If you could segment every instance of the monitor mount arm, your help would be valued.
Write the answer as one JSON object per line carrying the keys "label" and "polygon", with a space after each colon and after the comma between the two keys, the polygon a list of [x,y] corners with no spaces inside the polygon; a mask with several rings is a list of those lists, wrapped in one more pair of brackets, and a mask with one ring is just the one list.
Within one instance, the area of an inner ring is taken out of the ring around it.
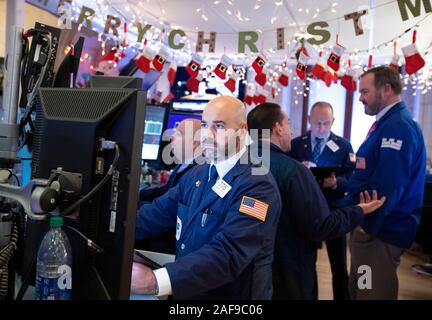
{"label": "monitor mount arm", "polygon": [[53,170],[49,179],[33,179],[26,185],[22,187],[4,183],[0,183],[0,196],[12,199],[19,202],[23,207],[25,212],[30,219],[35,220],[42,220],[47,219],[49,213],[62,213],[59,208],[76,201],[80,195],[80,187],[77,182],[75,177],[71,174],[62,170],[62,168],[58,168],[57,170]]}

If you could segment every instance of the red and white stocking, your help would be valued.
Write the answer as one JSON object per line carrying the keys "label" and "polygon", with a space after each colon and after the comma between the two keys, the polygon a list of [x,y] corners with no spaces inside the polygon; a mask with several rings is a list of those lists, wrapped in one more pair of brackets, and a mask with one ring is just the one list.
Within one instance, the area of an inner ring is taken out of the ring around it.
{"label": "red and white stocking", "polygon": [[338,71],[340,67],[340,60],[345,50],[345,48],[339,44],[337,42],[333,47],[333,49],[327,61],[327,65],[335,71]]}
{"label": "red and white stocking", "polygon": [[405,57],[406,64],[405,68],[406,72],[410,75],[415,73],[425,66],[425,62],[424,60],[418,51],[415,44],[414,43],[402,48],[402,51]]}
{"label": "red and white stocking", "polygon": [[289,84],[289,74],[287,69],[283,69],[278,79],[278,81],[282,86],[287,87]]}
{"label": "red and white stocking", "polygon": [[425,62],[424,60],[418,51],[415,44],[416,40],[416,35],[417,31],[415,29],[413,33],[412,44],[411,44],[403,48],[402,49],[403,53],[405,57],[406,64],[405,68],[406,72],[410,75],[415,73],[425,66]]}
{"label": "red and white stocking", "polygon": [[353,69],[352,68],[348,68],[341,80],[341,85],[348,91],[352,92],[356,91],[357,88],[356,75]]}
{"label": "red and white stocking", "polygon": [[217,75],[220,79],[225,80],[226,77],[226,73],[230,65],[231,66],[232,65],[232,61],[227,55],[223,55],[219,63],[216,67],[213,72]]}
{"label": "red and white stocking", "polygon": [[296,68],[296,73],[298,77],[302,80],[303,80],[306,78],[307,72],[307,64],[309,57],[303,52],[305,51],[301,51],[299,57],[298,62]]}
{"label": "red and white stocking", "polygon": [[232,92],[234,92],[236,89],[236,82],[239,76],[234,70],[233,71],[229,77],[229,79],[224,83],[225,87],[226,87]]}
{"label": "red and white stocking", "polygon": [[255,80],[260,86],[264,86],[266,84],[267,78],[267,68],[264,68],[263,71],[255,76]]}
{"label": "red and white stocking", "polygon": [[256,100],[256,104],[261,104],[266,103],[269,95],[269,92],[263,89],[264,90],[259,90]]}
{"label": "red and white stocking", "polygon": [[389,67],[398,72],[399,72],[399,64],[400,56],[396,54],[395,54],[392,59],[391,64],[390,62]]}
{"label": "red and white stocking", "polygon": [[187,71],[190,76],[190,77],[195,78],[197,77],[202,63],[203,63],[204,58],[201,56],[197,54],[193,54],[191,60],[188,64],[185,70]]}
{"label": "red and white stocking", "polygon": [[136,65],[142,72],[147,73],[150,71],[151,66],[151,62],[154,56],[155,56],[155,52],[151,49],[147,47],[146,47],[143,52],[144,53],[140,54],[138,58],[135,62]]}
{"label": "red and white stocking", "polygon": [[252,66],[256,73],[259,74],[262,72],[264,67],[266,63],[266,59],[264,55],[263,54],[259,54],[252,64]]}
{"label": "red and white stocking", "polygon": [[163,68],[166,61],[169,55],[169,52],[163,46],[155,56],[152,61],[152,63],[155,69],[160,72]]}
{"label": "red and white stocking", "polygon": [[199,85],[203,78],[201,74],[200,74],[195,78],[189,78],[186,84],[187,88],[191,91],[197,93],[198,93],[199,89]]}
{"label": "red and white stocking", "polygon": [[176,74],[177,70],[177,63],[174,61],[172,61],[169,66],[167,73],[167,78],[171,86],[174,84]]}

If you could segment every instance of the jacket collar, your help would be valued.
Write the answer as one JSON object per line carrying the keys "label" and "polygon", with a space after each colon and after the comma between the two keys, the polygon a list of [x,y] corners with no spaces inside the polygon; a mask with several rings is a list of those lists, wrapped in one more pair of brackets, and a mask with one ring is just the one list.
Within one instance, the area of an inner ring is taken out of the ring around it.
{"label": "jacket collar", "polygon": [[[243,162],[247,159],[243,158],[248,156],[248,151],[242,154],[242,158],[238,160],[232,168],[223,178],[223,179],[227,184],[231,185],[235,178],[240,175],[250,166],[250,162]],[[219,198],[219,195],[212,191],[205,195],[200,195],[201,199],[201,203],[197,208],[197,212],[201,211]],[[203,179],[208,179],[209,165],[205,165],[206,169]],[[203,186],[201,192],[204,192],[204,188]]]}
{"label": "jacket collar", "polygon": [[378,120],[377,125],[378,125],[384,121],[392,115],[406,108],[405,102],[401,101],[395,105]]}

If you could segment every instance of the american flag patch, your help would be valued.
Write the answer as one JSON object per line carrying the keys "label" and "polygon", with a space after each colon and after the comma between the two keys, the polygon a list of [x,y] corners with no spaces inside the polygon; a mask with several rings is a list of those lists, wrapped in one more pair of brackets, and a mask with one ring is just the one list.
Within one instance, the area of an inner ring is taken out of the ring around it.
{"label": "american flag patch", "polygon": [[241,204],[239,210],[241,212],[252,216],[262,221],[265,221],[267,212],[268,210],[268,204],[265,203],[250,197],[244,196],[243,196]]}

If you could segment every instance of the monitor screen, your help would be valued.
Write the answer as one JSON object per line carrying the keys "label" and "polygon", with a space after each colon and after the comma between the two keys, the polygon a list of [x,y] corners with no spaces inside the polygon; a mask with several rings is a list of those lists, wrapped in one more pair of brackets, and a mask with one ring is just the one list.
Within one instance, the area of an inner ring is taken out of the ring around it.
{"label": "monitor screen", "polygon": [[168,130],[172,129],[176,129],[179,123],[185,119],[191,119],[189,118],[201,120],[202,116],[201,114],[195,114],[181,113],[171,112],[168,116],[167,124],[167,128]]}
{"label": "monitor screen", "polygon": [[172,106],[173,110],[177,111],[192,112],[202,112],[207,104],[209,102],[206,100],[186,100],[182,101],[173,101]]}
{"label": "monitor screen", "polygon": [[149,105],[146,109],[144,128],[144,138],[142,150],[142,160],[157,160],[158,158],[162,140],[162,136],[164,128],[165,118],[167,110],[167,106],[163,106]]}

